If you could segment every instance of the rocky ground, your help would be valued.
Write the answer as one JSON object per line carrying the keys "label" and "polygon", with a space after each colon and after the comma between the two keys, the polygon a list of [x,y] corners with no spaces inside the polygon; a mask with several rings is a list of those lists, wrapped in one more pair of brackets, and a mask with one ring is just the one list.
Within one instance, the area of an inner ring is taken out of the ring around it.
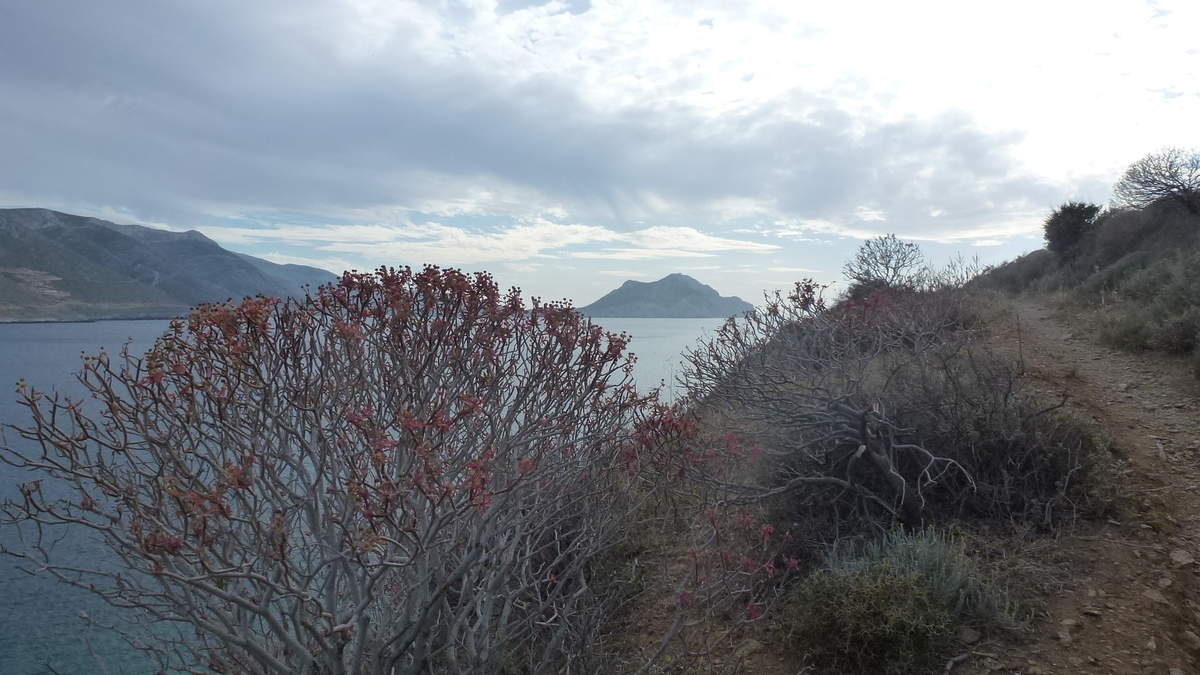
{"label": "rocky ground", "polygon": [[1022,361],[1031,385],[1051,396],[1066,394],[1071,412],[1094,425],[1112,440],[1112,452],[1120,459],[1117,479],[1130,502],[1121,516],[1079,528],[1056,543],[1074,576],[1050,601],[1049,614],[1037,627],[1032,642],[1005,648],[980,645],[963,664],[960,672],[1057,673],[1200,673],[1200,511],[1200,423],[1200,386],[1186,361],[1150,354],[1135,355],[1104,348],[1088,335],[1082,323],[1056,312],[1044,302],[1020,300],[1013,306],[1013,316],[997,334],[1000,346]]}

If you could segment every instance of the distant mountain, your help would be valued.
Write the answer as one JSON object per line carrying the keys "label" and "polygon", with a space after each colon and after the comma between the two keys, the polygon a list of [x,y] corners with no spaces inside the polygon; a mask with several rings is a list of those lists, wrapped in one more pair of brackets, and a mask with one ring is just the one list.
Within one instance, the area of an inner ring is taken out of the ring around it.
{"label": "distant mountain", "polygon": [[337,279],[331,272],[301,265],[282,265],[226,250],[197,231],[176,232],[133,225],[119,225],[101,219],[78,216],[45,209],[0,209],[0,321],[83,320],[114,318],[161,318],[179,316],[197,304],[261,294],[282,297],[300,295],[304,284],[315,286]]}
{"label": "distant mountain", "polygon": [[728,317],[753,309],[751,304],[735,296],[723,297],[714,289],[687,275],[674,273],[654,282],[642,282],[630,280],[593,303],[578,309],[585,315],[596,317],[679,318]]}

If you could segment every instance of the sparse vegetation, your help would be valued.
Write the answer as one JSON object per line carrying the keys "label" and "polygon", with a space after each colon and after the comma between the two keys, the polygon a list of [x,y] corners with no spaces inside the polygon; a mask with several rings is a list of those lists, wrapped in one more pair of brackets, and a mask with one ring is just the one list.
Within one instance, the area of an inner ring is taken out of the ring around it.
{"label": "sparse vegetation", "polygon": [[1094,326],[1094,334],[1108,345],[1131,351],[1158,351],[1174,354],[1194,354],[1200,342],[1200,216],[1194,208],[1200,176],[1193,167],[1198,155],[1175,149],[1148,156],[1131,167],[1116,189],[1120,206],[1100,212],[1096,206],[1071,201],[1055,210],[1045,221],[1046,250],[1033,252],[989,271],[974,284],[1008,292],[1060,292],[1067,308],[1080,313]]}

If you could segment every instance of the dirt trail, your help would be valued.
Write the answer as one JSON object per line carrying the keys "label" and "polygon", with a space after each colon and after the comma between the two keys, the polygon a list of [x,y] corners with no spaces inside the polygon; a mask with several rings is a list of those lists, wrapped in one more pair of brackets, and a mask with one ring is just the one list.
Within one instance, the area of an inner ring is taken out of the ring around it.
{"label": "dirt trail", "polygon": [[1200,388],[1185,361],[1153,355],[1134,355],[1105,348],[1047,306],[1031,300],[1015,301],[1016,321],[998,335],[1001,347],[1022,358],[1030,386],[1053,396],[1069,394],[1068,406],[1077,417],[1092,421],[1113,440],[1113,453],[1126,461],[1118,480],[1131,498],[1128,510],[1119,518],[1082,529],[1060,541],[1077,575],[1068,588],[1050,601],[1050,618],[1039,626],[1033,643],[972,663],[962,671],[1035,673],[1200,673],[1200,529]]}

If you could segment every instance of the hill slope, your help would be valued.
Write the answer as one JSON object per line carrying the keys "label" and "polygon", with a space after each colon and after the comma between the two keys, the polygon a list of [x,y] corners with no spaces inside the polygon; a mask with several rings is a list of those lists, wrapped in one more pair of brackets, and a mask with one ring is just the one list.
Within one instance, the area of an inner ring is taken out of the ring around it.
{"label": "hill slope", "polygon": [[177,316],[196,304],[259,294],[278,296],[297,295],[305,283],[316,285],[334,280],[336,276],[324,270],[296,265],[281,265],[228,251],[197,231],[175,232],[132,225],[125,225],[43,209],[4,209],[0,211],[0,321],[81,320],[112,318],[155,318]]}
{"label": "hill slope", "polygon": [[654,282],[627,281],[620,287],[608,293],[595,302],[578,309],[584,314],[595,317],[671,318],[693,318],[728,317],[753,309],[751,304],[735,296],[723,297],[714,289],[687,275],[675,273]]}

